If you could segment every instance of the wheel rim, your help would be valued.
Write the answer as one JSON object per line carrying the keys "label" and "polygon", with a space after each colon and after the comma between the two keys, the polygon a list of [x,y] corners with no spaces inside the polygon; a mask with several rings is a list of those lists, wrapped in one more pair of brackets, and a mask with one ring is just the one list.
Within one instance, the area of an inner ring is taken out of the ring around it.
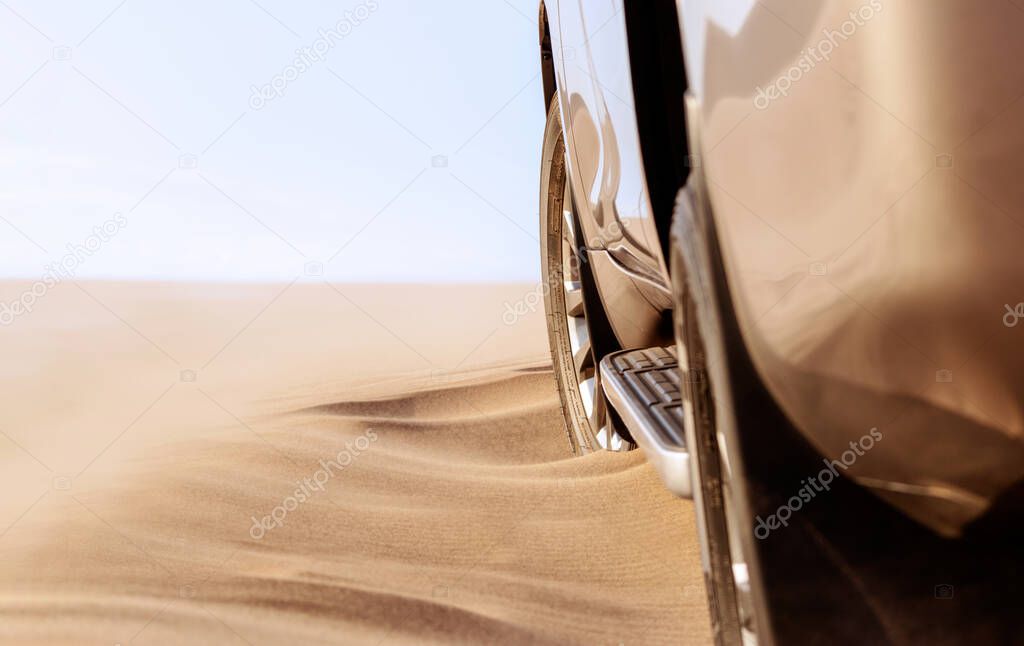
{"label": "wheel rim", "polygon": [[613,428],[601,386],[599,364],[593,344],[586,309],[581,271],[586,260],[581,250],[586,247],[579,242],[569,183],[563,179],[561,207],[561,287],[565,306],[564,311],[565,324],[578,392],[589,426],[588,432],[591,449],[599,449],[619,451],[633,448]]}

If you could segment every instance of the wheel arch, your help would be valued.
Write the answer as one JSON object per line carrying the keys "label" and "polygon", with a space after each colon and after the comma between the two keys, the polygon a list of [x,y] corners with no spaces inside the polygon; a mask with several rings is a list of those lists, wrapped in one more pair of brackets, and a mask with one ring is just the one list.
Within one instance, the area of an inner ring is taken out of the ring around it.
{"label": "wheel arch", "polygon": [[648,0],[633,2],[626,0],[623,5],[629,52],[636,118],[645,181],[666,266],[670,257],[670,229],[677,196],[690,176],[689,134],[686,121],[685,98],[688,87],[678,9],[676,0]]}

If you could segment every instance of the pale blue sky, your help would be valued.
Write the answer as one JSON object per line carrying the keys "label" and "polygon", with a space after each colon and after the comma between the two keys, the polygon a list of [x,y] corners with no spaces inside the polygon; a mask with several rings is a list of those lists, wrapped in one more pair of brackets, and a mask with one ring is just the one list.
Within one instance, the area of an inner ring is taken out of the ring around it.
{"label": "pale blue sky", "polygon": [[[538,274],[537,177],[544,114],[538,70],[534,0],[359,0],[291,2],[275,0],[90,1],[6,0],[0,11],[0,207],[2,239],[0,278],[35,278],[117,212],[126,216],[128,225],[78,266],[78,278],[291,281],[311,262],[323,262],[327,278],[340,281],[477,281],[534,280]],[[315,46],[320,28],[329,29],[349,10],[366,17],[265,105],[252,104],[252,87],[268,84],[297,58],[296,50]],[[447,156],[447,167],[433,167],[434,156]],[[197,168],[190,170],[188,154],[197,156]]]}

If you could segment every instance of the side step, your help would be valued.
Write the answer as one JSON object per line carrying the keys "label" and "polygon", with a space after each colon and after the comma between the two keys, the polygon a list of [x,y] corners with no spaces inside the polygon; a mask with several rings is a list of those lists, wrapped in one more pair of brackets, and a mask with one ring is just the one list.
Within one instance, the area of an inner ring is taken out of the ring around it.
{"label": "side step", "polygon": [[600,363],[601,381],[607,400],[620,416],[635,441],[658,472],[668,489],[680,497],[692,498],[690,457],[685,443],[683,403],[680,390],[681,376],[674,347],[654,348],[623,351],[606,356]]}

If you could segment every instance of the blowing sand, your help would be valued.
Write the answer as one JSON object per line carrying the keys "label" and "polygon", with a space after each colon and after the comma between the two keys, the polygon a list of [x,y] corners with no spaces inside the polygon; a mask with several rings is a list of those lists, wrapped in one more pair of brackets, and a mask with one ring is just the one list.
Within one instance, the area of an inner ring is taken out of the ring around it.
{"label": "blowing sand", "polygon": [[[0,329],[0,479],[0,642],[16,644],[397,644],[468,643],[703,644],[711,641],[691,504],[669,497],[638,453],[570,457],[547,359],[543,312],[531,312],[510,326],[502,320],[503,303],[522,301],[531,287],[210,286],[86,283],[60,285],[40,299],[33,312]],[[10,283],[0,286],[0,299],[8,303],[28,286]]]}

